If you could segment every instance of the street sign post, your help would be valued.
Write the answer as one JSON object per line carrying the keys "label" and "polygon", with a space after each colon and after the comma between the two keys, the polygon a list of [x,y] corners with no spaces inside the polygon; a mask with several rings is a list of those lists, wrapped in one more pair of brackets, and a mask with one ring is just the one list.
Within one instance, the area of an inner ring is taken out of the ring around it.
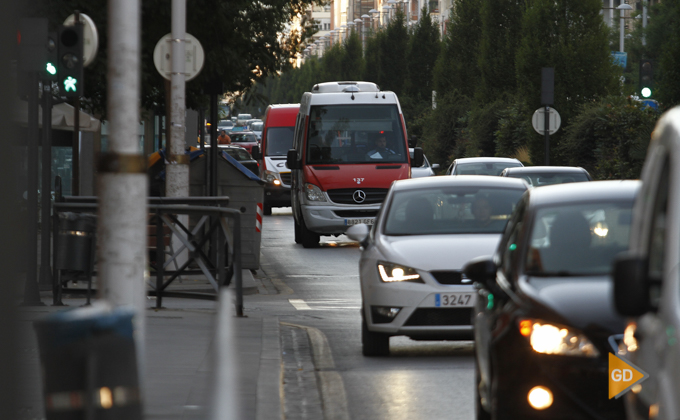
{"label": "street sign post", "polygon": [[[192,80],[199,74],[203,67],[205,56],[202,46],[198,40],[193,36],[187,33],[185,36],[185,52],[186,56],[185,71],[186,81]],[[172,72],[172,48],[171,43],[172,39],[171,34],[167,34],[159,40],[155,47],[153,56],[156,69],[165,79],[170,80]]]}
{"label": "street sign post", "polygon": [[[79,22],[83,24],[83,67],[89,66],[95,59],[98,49],[98,32],[93,20],[87,15],[79,12],[78,16]],[[64,26],[73,26],[76,22],[76,14],[72,14],[66,18],[63,23]]]}

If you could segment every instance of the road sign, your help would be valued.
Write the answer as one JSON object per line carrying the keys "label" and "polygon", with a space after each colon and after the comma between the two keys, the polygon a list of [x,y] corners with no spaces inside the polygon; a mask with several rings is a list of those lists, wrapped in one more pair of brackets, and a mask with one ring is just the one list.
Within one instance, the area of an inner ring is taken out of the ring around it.
{"label": "road sign", "polygon": [[[535,130],[538,134],[545,134],[545,107],[536,110],[532,117],[532,125]],[[548,107],[549,119],[548,132],[551,136],[559,129],[561,125],[561,118],[559,114],[555,109]]]}
{"label": "road sign", "polygon": [[[186,81],[193,80],[200,72],[204,63],[204,51],[199,41],[192,35],[185,33],[185,53],[186,55],[185,70]],[[155,47],[153,56],[156,69],[163,77],[169,80],[171,79],[172,63],[171,59],[172,57],[171,34],[167,34],[159,40]]]}
{"label": "road sign", "polygon": [[[87,14],[79,13],[79,20],[83,25],[83,66],[86,67],[90,65],[95,59],[98,49],[98,32],[93,20]],[[63,24],[65,26],[73,26],[75,23],[75,15],[73,14],[66,18]]]}

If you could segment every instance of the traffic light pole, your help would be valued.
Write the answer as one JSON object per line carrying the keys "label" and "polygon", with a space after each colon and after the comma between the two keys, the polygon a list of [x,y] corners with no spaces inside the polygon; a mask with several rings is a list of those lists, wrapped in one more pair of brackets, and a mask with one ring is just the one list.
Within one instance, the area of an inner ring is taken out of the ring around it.
{"label": "traffic light pole", "polygon": [[52,157],[51,148],[51,131],[52,101],[51,82],[47,81],[43,81],[43,104],[42,109],[43,113],[42,124],[42,147],[41,192],[41,252],[40,275],[40,284],[43,286],[51,286],[51,268],[50,264],[51,248],[51,201],[51,161]]}
{"label": "traffic light pole", "polygon": [[27,196],[26,229],[27,239],[26,279],[23,306],[39,306],[43,305],[40,298],[37,277],[37,220],[38,160],[39,125],[38,80],[38,73],[33,71],[28,74],[29,81],[28,98],[28,128],[27,151]]}
{"label": "traffic light pole", "polygon": [[550,113],[549,114],[550,107],[545,105],[544,112],[544,125],[545,147],[545,165],[548,166],[550,165],[549,158],[549,154],[550,144],[549,140],[550,138],[549,125]]}
{"label": "traffic light pole", "polygon": [[[79,119],[80,109],[80,94],[74,98],[74,126],[72,150],[72,196],[80,196],[79,188],[80,184],[80,161],[79,157],[80,145],[80,129],[79,131],[80,123]],[[74,14],[75,20],[75,25],[83,25],[80,21],[80,13],[76,10]]]}

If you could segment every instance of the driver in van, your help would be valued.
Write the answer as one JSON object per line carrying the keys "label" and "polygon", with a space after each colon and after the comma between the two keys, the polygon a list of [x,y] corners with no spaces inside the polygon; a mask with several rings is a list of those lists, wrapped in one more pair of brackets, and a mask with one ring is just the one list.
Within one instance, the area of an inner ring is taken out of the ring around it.
{"label": "driver in van", "polygon": [[388,148],[387,147],[387,134],[383,131],[378,134],[375,140],[375,148],[369,151],[367,155],[368,160],[375,159],[387,159],[389,156],[396,155],[396,152]]}

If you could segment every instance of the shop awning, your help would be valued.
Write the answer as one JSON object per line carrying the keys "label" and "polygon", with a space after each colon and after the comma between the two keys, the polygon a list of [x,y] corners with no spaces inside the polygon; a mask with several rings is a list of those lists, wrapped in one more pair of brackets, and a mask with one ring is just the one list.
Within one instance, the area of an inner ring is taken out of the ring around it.
{"label": "shop awning", "polygon": [[[52,113],[52,129],[59,130],[74,131],[75,108],[67,103],[53,104]],[[80,131],[93,132],[98,132],[102,123],[97,119],[86,113],[81,110],[79,114],[80,121],[79,122]],[[19,103],[14,108],[14,121],[25,127],[27,126],[28,116],[28,105],[26,101],[18,101]],[[39,107],[39,124],[42,128],[42,107]]]}

